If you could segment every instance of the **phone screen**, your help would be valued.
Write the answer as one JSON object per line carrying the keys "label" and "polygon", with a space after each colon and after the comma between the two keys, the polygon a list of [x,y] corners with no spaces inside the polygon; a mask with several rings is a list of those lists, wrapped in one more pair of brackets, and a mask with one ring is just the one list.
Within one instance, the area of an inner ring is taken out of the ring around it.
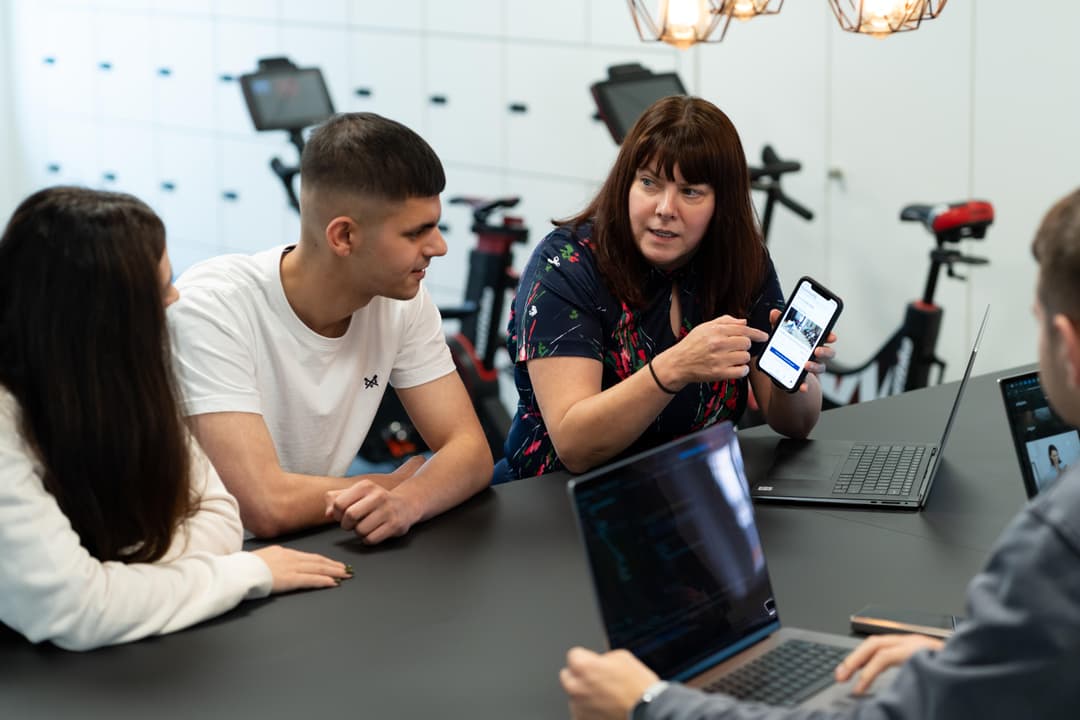
{"label": "phone screen", "polygon": [[759,360],[759,367],[788,390],[793,389],[802,376],[804,367],[814,350],[824,339],[822,335],[839,309],[837,299],[820,294],[808,280],[802,279],[777,326],[770,341]]}

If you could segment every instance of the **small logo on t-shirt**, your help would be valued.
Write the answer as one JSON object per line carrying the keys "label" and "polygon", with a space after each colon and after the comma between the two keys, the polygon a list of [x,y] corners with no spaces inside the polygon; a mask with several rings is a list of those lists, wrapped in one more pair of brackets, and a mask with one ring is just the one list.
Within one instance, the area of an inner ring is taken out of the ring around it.
{"label": "small logo on t-shirt", "polygon": [[378,378],[377,373],[370,378],[364,378],[364,388],[366,389],[378,386]]}

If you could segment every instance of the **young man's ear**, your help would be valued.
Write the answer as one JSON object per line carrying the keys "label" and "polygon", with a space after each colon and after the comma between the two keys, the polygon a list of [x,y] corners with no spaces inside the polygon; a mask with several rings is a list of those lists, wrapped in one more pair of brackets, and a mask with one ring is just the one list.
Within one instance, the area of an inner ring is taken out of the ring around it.
{"label": "young man's ear", "polygon": [[340,257],[349,256],[358,246],[360,241],[359,228],[356,222],[348,216],[337,216],[328,223],[325,230],[327,245],[333,254]]}
{"label": "young man's ear", "polygon": [[1058,313],[1051,320],[1053,332],[1057,335],[1058,343],[1056,360],[1061,363],[1061,369],[1070,388],[1074,390],[1080,390],[1080,332],[1072,320],[1066,315]]}

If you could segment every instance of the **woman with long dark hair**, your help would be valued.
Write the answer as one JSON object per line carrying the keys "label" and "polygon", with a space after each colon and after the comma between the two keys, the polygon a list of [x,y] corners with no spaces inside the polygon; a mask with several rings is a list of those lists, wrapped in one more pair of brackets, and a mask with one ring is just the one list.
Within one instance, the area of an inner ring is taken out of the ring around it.
{"label": "woman with long dark hair", "polygon": [[747,164],[737,132],[726,114],[701,98],[675,96],[653,103],[630,130],[607,180],[583,213],[562,222],[535,250],[523,274],[513,307],[508,336],[520,401],[494,482],[565,469],[580,473],[620,455],[650,447],[727,419],[737,421],[746,405],[748,380],[770,426],[785,435],[804,438],[819,418],[821,398],[817,377],[833,350],[821,346],[807,365],[809,372],[800,393],[776,392],[768,378],[751,363],[785,301],[753,212]]}
{"label": "woman with long dark hair", "polygon": [[178,405],[164,308],[175,299],[163,225],[150,208],[132,196],[58,186],[32,194],[14,211],[0,242],[0,620],[35,642],[46,640],[70,649],[86,649],[178,630],[228,610],[244,599],[300,588],[331,587],[350,575],[344,565],[321,556],[275,547],[241,553],[243,535],[237,505],[184,425]]}

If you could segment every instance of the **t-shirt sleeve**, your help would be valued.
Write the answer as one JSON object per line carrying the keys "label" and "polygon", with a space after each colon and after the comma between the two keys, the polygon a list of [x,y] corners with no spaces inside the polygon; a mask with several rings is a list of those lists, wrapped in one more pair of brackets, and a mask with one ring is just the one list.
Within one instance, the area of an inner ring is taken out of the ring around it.
{"label": "t-shirt sleeve", "polygon": [[590,252],[572,239],[566,230],[558,229],[549,235],[535,250],[522,277],[515,301],[515,322],[511,330],[516,345],[514,362],[524,362],[541,357],[560,356],[583,357],[602,360],[602,328],[599,303],[601,281]]}
{"label": "t-shirt sleeve", "polygon": [[188,416],[217,412],[246,412],[262,414],[262,406],[256,382],[254,350],[255,345],[251,331],[235,309],[217,291],[185,287],[179,300],[168,308],[167,314],[171,328],[175,368],[182,395],[182,411]]}
{"label": "t-shirt sleeve", "polygon": [[[775,267],[770,257],[767,257],[767,264],[765,277],[748,317],[748,324],[767,333],[771,333],[772,327],[769,321],[769,314],[772,309],[784,310],[785,304],[785,299]],[[765,342],[752,343],[750,351],[751,356],[758,356],[764,350]]]}
{"label": "t-shirt sleeve", "polygon": [[402,341],[390,374],[390,384],[395,387],[404,388],[414,387],[440,378],[454,371],[455,367],[446,342],[441,316],[425,287],[421,285],[418,295],[408,302],[404,312],[404,323]]}

